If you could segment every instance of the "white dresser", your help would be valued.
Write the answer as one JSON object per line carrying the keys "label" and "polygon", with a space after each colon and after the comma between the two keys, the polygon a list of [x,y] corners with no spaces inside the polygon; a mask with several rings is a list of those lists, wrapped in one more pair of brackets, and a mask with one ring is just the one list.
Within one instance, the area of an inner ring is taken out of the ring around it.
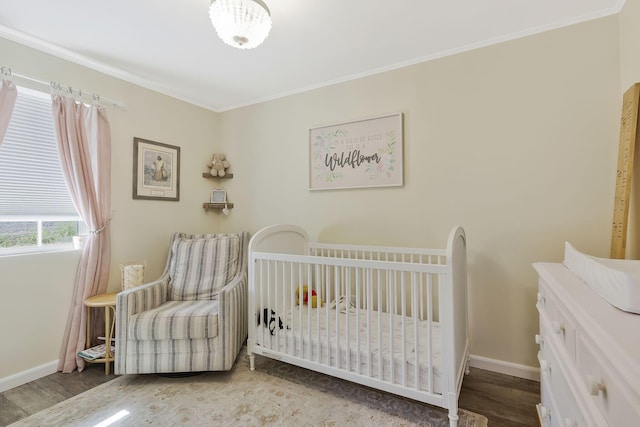
{"label": "white dresser", "polygon": [[539,313],[540,331],[535,340],[541,346],[538,355],[541,373],[541,402],[537,407],[541,426],[577,427],[588,426],[635,427],[640,425],[640,316],[617,309],[597,294],[561,263],[534,263],[539,276],[537,307]]}

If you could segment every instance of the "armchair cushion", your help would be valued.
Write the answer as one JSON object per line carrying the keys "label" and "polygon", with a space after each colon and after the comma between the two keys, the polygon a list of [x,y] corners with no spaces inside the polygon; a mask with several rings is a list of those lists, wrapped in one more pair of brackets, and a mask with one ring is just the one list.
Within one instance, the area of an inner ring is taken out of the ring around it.
{"label": "armchair cushion", "polygon": [[239,238],[236,234],[211,238],[177,238],[173,243],[171,249],[171,262],[169,268],[170,279],[169,290],[169,300],[176,301],[211,300],[217,292],[235,276],[238,266]]}
{"label": "armchair cushion", "polygon": [[129,340],[167,340],[215,338],[218,334],[218,317],[219,307],[218,300],[212,301],[170,301],[153,309],[130,316],[128,335]]}

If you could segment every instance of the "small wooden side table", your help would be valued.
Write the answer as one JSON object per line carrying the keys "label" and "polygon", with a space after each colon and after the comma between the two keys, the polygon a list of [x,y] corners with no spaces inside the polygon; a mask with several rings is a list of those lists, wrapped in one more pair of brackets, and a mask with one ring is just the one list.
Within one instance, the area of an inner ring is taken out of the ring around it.
{"label": "small wooden side table", "polygon": [[111,344],[114,333],[115,318],[116,310],[116,297],[117,293],[106,293],[97,295],[87,298],[84,302],[87,317],[86,324],[86,343],[85,348],[91,348],[91,308],[105,308],[105,346],[106,350],[104,358],[89,360],[85,359],[86,362],[93,363],[105,363],[105,375],[109,375],[110,371],[110,363],[115,359],[112,350]]}

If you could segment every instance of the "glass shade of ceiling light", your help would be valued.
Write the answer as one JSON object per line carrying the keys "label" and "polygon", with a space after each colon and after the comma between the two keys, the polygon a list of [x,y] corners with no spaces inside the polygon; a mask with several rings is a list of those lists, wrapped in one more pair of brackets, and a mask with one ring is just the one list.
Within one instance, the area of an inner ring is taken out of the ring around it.
{"label": "glass shade of ceiling light", "polygon": [[209,10],[210,19],[219,37],[228,45],[241,49],[250,49],[258,46],[268,37],[272,24],[269,8],[262,0],[212,0]]}

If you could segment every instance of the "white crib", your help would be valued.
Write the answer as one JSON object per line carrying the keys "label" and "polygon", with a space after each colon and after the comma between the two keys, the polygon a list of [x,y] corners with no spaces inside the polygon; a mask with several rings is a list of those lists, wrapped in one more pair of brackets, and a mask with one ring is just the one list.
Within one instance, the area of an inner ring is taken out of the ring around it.
{"label": "white crib", "polygon": [[261,230],[254,235],[249,244],[249,328],[247,345],[251,369],[255,367],[255,354],[261,355],[448,409],[451,427],[456,427],[458,418],[458,398],[464,373],[468,370],[469,340],[467,326],[467,286],[466,241],[464,230],[458,226],[451,231],[446,249],[418,249],[310,243],[306,232],[298,226],[274,225]]}

